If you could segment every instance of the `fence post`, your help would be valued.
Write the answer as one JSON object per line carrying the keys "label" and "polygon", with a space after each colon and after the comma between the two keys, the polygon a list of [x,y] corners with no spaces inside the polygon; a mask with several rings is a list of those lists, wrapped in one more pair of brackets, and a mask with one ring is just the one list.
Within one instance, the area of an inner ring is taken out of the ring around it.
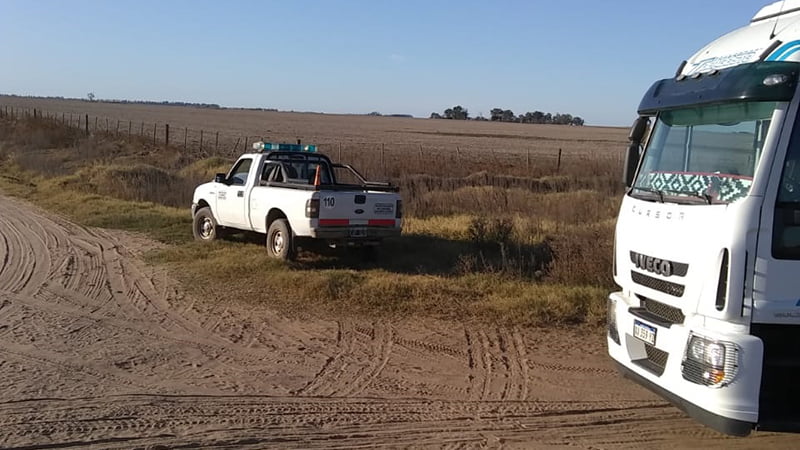
{"label": "fence post", "polygon": [[106,128],[105,130],[108,134],[109,130],[109,120],[110,119],[106,118]]}
{"label": "fence post", "polygon": [[157,123],[154,123],[153,134],[153,144],[154,146],[157,145],[156,137],[157,129]]}
{"label": "fence post", "polygon": [[144,137],[144,124],[142,121],[140,131],[140,136],[143,137]]}
{"label": "fence post", "polygon": [[129,120],[128,135],[130,137],[132,129],[132,121]]}
{"label": "fence post", "polygon": [[96,132],[98,129],[98,118],[96,115],[95,120],[94,128]]}
{"label": "fence post", "polygon": [[62,125],[65,124],[65,113],[62,113],[62,116],[61,121]]}
{"label": "fence post", "polygon": [[85,134],[88,135],[89,135],[89,118],[88,114],[85,114]]}
{"label": "fence post", "polygon": [[119,130],[120,120],[117,120],[116,128],[115,133],[116,136],[120,135],[119,134]]}
{"label": "fence post", "polygon": [[244,140],[243,149],[246,151],[249,138],[249,136],[245,136]]}
{"label": "fence post", "polygon": [[241,139],[242,138],[237,138],[237,140],[235,144],[234,145],[233,149],[231,153],[234,153],[235,155],[236,150],[238,147],[239,143]]}
{"label": "fence post", "polygon": [[37,117],[37,111],[34,107],[33,112],[33,119],[36,119]]}
{"label": "fence post", "polygon": [[526,170],[529,171],[530,171],[530,150],[528,147],[526,155]]}
{"label": "fence post", "polygon": [[165,124],[165,146],[169,146],[169,124]]}
{"label": "fence post", "polygon": [[215,153],[218,152],[219,136],[219,131],[216,132],[215,143],[215,147],[214,149]]}
{"label": "fence post", "polygon": [[199,148],[201,152],[203,148],[203,131],[201,128],[200,133],[200,143]]}
{"label": "fence post", "polygon": [[557,166],[556,173],[559,173],[560,171],[562,156],[562,150],[563,149],[559,148],[558,153]]}
{"label": "fence post", "polygon": [[187,149],[188,130],[188,127],[185,127],[184,132],[184,149]]}

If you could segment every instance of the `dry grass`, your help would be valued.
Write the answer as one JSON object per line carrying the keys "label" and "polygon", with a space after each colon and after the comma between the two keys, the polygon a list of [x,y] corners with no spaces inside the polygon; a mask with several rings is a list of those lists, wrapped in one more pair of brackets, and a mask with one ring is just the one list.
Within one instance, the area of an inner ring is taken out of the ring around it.
{"label": "dry grass", "polygon": [[[88,136],[46,120],[0,120],[0,156],[6,176],[0,181],[5,191],[15,193],[86,224],[140,231],[174,244],[153,259],[171,265],[187,284],[200,293],[270,302],[287,311],[386,314],[429,314],[448,317],[480,317],[518,324],[598,323],[602,318],[605,293],[611,285],[611,240],[618,203],[617,163],[609,158],[586,159],[587,163],[558,173],[545,169],[534,175],[509,175],[506,165],[481,166],[482,170],[466,173],[480,164],[455,166],[451,153],[432,162],[412,157],[391,162],[375,158],[375,152],[364,156],[373,171],[387,170],[402,187],[407,214],[404,236],[385,243],[380,263],[365,263],[356,255],[326,252],[303,253],[298,262],[288,265],[268,260],[249,235],[239,236],[228,242],[207,246],[191,242],[188,207],[194,185],[228,169],[231,161],[223,155],[202,158],[196,153],[155,147],[144,139],[121,139],[105,132]],[[234,276],[242,281],[236,289],[226,282]],[[587,143],[577,137],[574,145],[579,149]],[[273,286],[273,291],[261,292],[264,285]]]}

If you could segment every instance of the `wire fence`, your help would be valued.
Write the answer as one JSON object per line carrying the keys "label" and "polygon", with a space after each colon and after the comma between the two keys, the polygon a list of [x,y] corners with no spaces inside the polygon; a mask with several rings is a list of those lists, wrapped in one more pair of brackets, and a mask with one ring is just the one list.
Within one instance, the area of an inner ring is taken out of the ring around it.
{"label": "wire fence", "polygon": [[[619,152],[606,152],[566,151],[562,148],[549,148],[545,150],[533,146],[523,150],[462,148],[458,146],[419,142],[369,142],[336,141],[314,143],[319,150],[335,160],[352,164],[371,177],[393,178],[410,173],[444,174],[463,177],[477,172],[500,173],[513,176],[576,175],[589,175],[609,171],[618,172],[622,166],[622,145]],[[165,123],[115,119],[97,115],[57,112],[34,108],[6,106],[0,106],[0,116],[17,119],[42,119],[79,130],[88,135],[98,135],[133,140],[157,147],[182,149],[200,158],[215,156],[232,159],[252,148],[252,143],[269,139],[264,136],[239,134],[228,131],[178,127]]]}

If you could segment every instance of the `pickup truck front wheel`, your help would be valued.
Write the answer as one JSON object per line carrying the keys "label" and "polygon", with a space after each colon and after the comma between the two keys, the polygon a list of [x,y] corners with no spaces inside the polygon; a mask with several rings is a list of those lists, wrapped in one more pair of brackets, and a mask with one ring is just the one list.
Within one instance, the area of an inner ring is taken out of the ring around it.
{"label": "pickup truck front wheel", "polygon": [[220,228],[215,219],[209,207],[204,207],[197,210],[193,219],[193,235],[196,240],[205,241],[212,241],[220,237]]}
{"label": "pickup truck front wheel", "polygon": [[290,260],[294,258],[295,254],[295,249],[291,232],[287,219],[277,219],[272,222],[267,232],[266,245],[268,253],[271,257],[284,260]]}

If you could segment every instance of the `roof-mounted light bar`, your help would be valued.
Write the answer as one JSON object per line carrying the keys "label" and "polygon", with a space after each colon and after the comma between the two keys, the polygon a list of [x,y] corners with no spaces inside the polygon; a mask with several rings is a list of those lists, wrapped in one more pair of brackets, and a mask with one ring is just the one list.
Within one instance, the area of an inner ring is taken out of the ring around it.
{"label": "roof-mounted light bar", "polygon": [[317,152],[317,146],[315,145],[288,144],[284,143],[269,143],[260,141],[253,143],[253,149],[260,152],[271,151],[281,151],[304,152]]}

